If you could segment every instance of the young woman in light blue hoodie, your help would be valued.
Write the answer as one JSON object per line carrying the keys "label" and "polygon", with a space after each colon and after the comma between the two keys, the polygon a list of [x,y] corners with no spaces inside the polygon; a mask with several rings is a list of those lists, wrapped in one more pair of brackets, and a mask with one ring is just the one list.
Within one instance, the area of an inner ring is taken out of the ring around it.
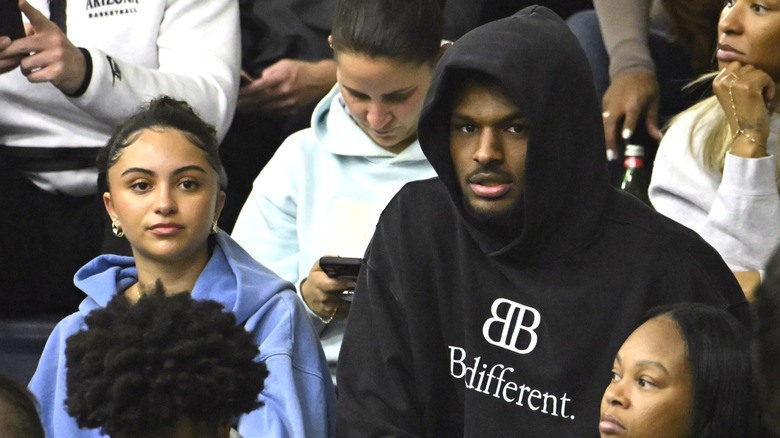
{"label": "young woman in light blue hoodie", "polygon": [[289,136],[254,182],[253,190],[238,216],[232,235],[253,257],[284,278],[296,284],[318,330],[333,377],[350,304],[342,292],[354,287],[354,281],[327,277],[317,262],[324,255],[362,257],[379,215],[388,202],[406,182],[436,176],[417,142],[417,121],[437,61],[446,45],[442,45],[442,13],[440,0],[366,0],[358,2],[342,0],[338,6],[330,38],[337,67],[337,84],[315,109],[311,127]]}
{"label": "young woman in light blue hoodie", "polygon": [[186,103],[162,97],[120,125],[99,158],[99,165],[106,182],[104,199],[116,236],[128,238],[134,257],[102,255],[85,265],[75,276],[75,284],[87,294],[78,311],[62,320],[51,335],[29,386],[40,402],[42,420],[49,438],[103,437],[96,429],[80,429],[66,411],[64,404],[66,389],[65,342],[70,335],[86,328],[84,318],[93,309],[104,306],[119,293],[132,304],[160,283],[169,291],[189,290],[196,300],[214,300],[236,315],[237,323],[253,334],[259,349],[257,360],[264,361],[270,373],[259,399],[265,405],[238,418],[235,427],[243,437],[325,437],[334,435],[335,394],[316,334],[291,284],[258,263],[215,225],[225,199],[223,189],[226,179],[219,160],[213,128],[205,124]]}

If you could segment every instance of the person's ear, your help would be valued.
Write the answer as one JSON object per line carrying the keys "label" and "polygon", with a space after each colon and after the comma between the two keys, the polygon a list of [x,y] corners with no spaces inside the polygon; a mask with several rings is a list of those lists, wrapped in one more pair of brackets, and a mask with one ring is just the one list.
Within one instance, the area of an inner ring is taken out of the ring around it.
{"label": "person's ear", "polygon": [[328,41],[329,47],[332,49],[333,48],[332,43],[332,35],[329,35],[327,39]]}
{"label": "person's ear", "polygon": [[217,222],[219,218],[224,207],[226,200],[226,193],[222,190],[220,190],[218,194],[215,207],[215,211],[213,220]]}
{"label": "person's ear", "polygon": [[109,216],[112,220],[116,218],[117,217],[114,211],[114,208],[110,193],[108,192],[104,192],[103,195],[103,199],[105,208]]}
{"label": "person's ear", "polygon": [[448,40],[445,40],[441,45],[439,51],[436,61],[438,64],[438,62],[444,54],[453,44],[453,42]]}

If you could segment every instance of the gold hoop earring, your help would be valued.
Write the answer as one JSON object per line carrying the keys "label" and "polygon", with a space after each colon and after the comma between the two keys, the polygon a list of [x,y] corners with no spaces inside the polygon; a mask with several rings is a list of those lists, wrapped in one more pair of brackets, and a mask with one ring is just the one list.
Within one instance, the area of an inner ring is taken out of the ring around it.
{"label": "gold hoop earring", "polygon": [[124,231],[122,229],[118,219],[113,219],[111,225],[113,234],[117,237],[121,239],[124,235]]}
{"label": "gold hoop earring", "polygon": [[211,234],[217,234],[218,232],[218,221],[215,219],[212,224],[211,230]]}

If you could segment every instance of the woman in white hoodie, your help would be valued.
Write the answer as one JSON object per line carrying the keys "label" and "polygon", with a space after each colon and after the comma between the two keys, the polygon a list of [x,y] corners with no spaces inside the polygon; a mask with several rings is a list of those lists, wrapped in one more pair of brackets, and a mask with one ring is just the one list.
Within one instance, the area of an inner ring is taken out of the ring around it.
{"label": "woman in white hoodie", "polygon": [[312,126],[289,137],[255,180],[254,187],[237,220],[232,235],[252,256],[284,278],[296,284],[318,330],[333,376],[350,303],[341,293],[354,287],[353,281],[327,277],[317,262],[324,255],[361,257],[373,232],[378,215],[398,190],[408,181],[433,177],[435,173],[423,154],[417,140],[417,121],[437,61],[442,51],[442,14],[440,0],[367,0],[362,2],[340,1],[329,40],[334,51],[338,83],[318,105],[312,117]]}

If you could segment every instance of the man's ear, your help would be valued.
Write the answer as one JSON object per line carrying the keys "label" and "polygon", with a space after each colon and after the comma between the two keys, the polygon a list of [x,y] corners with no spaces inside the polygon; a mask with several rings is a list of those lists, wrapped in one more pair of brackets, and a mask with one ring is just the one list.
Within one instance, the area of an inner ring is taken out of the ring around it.
{"label": "man's ear", "polygon": [[440,49],[436,60],[438,64],[438,62],[444,54],[453,44],[453,42],[448,40],[444,40],[440,47]]}

